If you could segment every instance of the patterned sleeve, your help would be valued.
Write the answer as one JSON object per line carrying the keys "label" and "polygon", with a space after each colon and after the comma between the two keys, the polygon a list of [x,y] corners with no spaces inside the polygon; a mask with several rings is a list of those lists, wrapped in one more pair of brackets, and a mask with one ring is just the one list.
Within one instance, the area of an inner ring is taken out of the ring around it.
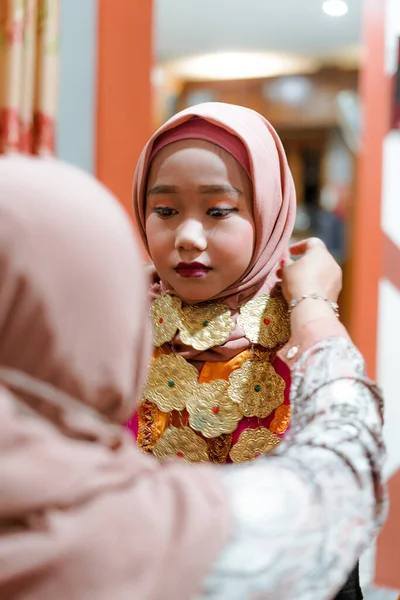
{"label": "patterned sleeve", "polygon": [[336,337],[321,342],[308,349],[293,366],[291,398],[293,413],[291,428],[285,441],[274,454],[242,467],[221,468],[221,475],[228,493],[235,524],[233,536],[212,570],[198,599],[227,599],[232,600],[262,599],[299,600],[322,600],[331,598],[340,587],[363,551],[378,532],[385,515],[385,494],[381,479],[381,469],[384,452],[382,440],[382,400],[378,388],[366,378],[363,358],[348,339]]}

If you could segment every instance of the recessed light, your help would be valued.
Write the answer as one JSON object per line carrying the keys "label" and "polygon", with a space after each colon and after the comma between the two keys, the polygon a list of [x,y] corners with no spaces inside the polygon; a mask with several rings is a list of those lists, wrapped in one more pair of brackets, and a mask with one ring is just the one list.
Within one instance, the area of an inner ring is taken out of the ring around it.
{"label": "recessed light", "polygon": [[345,15],[348,11],[348,7],[347,3],[343,0],[326,0],[323,5],[323,9],[326,14],[332,17],[340,17]]}

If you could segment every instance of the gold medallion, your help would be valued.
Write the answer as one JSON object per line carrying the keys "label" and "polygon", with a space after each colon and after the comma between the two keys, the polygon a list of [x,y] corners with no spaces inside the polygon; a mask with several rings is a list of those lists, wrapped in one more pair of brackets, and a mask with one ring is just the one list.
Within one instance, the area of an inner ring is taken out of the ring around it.
{"label": "gold medallion", "polygon": [[228,382],[221,380],[216,380],[210,383],[203,383],[198,385],[193,395],[187,395],[186,400],[186,407],[189,414],[189,425],[196,431],[201,432],[204,437],[209,438],[214,438],[224,434],[232,433],[237,427],[239,420],[244,416],[241,407],[233,402],[228,395]]}
{"label": "gold medallion", "polygon": [[208,462],[207,443],[191,429],[187,427],[178,428],[171,426],[165,430],[161,438],[155,445],[153,449],[153,454],[159,459],[164,459],[170,457],[174,457],[192,462]]}
{"label": "gold medallion", "polygon": [[152,302],[150,313],[153,325],[153,337],[155,346],[158,347],[173,339],[179,327],[179,312],[182,304],[180,299],[166,294],[158,298]]}
{"label": "gold medallion", "polygon": [[261,345],[266,348],[274,348],[278,345],[284,344],[288,341],[290,334],[290,320],[287,305],[283,297],[273,298],[266,294],[264,294],[248,302],[241,307],[238,319],[238,323],[243,330],[246,336],[252,343]]}
{"label": "gold medallion", "polygon": [[260,455],[265,454],[271,451],[279,445],[281,441],[279,437],[269,431],[268,428],[260,427],[256,429],[247,429],[242,432],[237,442],[232,448],[229,455],[232,461],[236,463],[240,463],[253,460],[259,457]]}
{"label": "gold medallion", "polygon": [[228,341],[230,333],[234,330],[234,325],[229,307],[224,304],[214,302],[191,305],[185,305],[180,312],[180,323],[179,325],[181,341],[185,344],[192,347],[197,350],[204,351],[218,345],[222,345]]}
{"label": "gold medallion", "polygon": [[162,412],[169,412],[173,410],[180,411],[184,409],[186,405],[187,398],[193,396],[198,386],[198,371],[181,356],[172,354],[170,355],[162,355],[155,359],[152,364],[144,393],[144,397],[154,403]]}
{"label": "gold medallion", "polygon": [[272,365],[266,360],[249,359],[245,362],[229,376],[229,386],[228,393],[233,402],[241,406],[244,416],[251,417],[266,418],[275,409],[283,403],[284,399],[285,381],[280,375],[278,375]]}

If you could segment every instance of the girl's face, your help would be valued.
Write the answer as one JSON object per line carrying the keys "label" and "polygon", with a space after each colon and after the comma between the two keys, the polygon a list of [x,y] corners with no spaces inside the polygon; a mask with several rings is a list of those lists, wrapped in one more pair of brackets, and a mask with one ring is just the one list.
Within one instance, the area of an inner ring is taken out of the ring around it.
{"label": "girl's face", "polygon": [[146,231],[151,257],[160,278],[172,286],[181,299],[191,303],[205,301],[217,295],[241,278],[249,266],[253,253],[255,233],[252,209],[252,188],[250,180],[241,166],[230,154],[211,143],[200,140],[184,140],[167,145],[155,157],[150,167],[146,193]]}

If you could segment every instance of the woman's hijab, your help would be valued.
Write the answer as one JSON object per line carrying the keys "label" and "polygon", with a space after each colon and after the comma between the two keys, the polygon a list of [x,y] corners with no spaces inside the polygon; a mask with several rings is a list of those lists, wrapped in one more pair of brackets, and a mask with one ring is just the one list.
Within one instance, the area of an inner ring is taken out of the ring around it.
{"label": "woman's hijab", "polygon": [[0,158],[0,588],[0,597],[9,600],[86,600],[183,598],[190,598],[229,534],[229,522],[223,490],[217,475],[207,467],[196,468],[181,464],[161,465],[138,450],[120,424],[132,414],[145,378],[150,352],[146,283],[130,222],[113,196],[91,176],[57,161],[32,158]]}

